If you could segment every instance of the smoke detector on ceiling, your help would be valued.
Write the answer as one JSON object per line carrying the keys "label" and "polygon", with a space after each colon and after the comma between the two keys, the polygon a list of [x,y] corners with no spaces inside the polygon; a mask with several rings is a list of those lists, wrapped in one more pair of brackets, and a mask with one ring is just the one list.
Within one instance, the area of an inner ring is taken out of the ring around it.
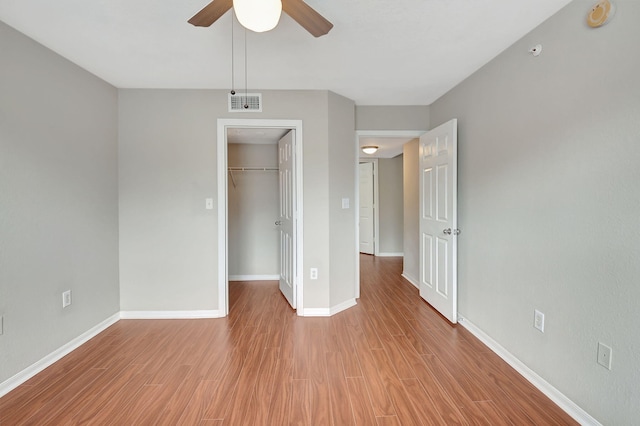
{"label": "smoke detector on ceiling", "polygon": [[542,51],[542,45],[540,44],[538,44],[529,49],[529,53],[536,57],[540,55]]}

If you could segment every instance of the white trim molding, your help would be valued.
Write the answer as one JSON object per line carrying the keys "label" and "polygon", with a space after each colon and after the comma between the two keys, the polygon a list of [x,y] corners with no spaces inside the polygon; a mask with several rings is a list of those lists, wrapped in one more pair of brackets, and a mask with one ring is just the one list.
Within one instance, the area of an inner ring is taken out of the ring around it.
{"label": "white trim molding", "polygon": [[298,315],[303,315],[304,310],[303,249],[304,245],[303,232],[304,215],[303,210],[303,120],[275,119],[242,119],[221,118],[217,120],[217,136],[216,145],[218,220],[217,226],[218,260],[218,296],[219,304],[218,308],[219,316],[227,316],[229,307],[228,298],[228,258],[227,188],[227,128],[272,128],[291,129],[295,131],[295,168],[296,190],[296,210],[297,214],[296,227],[296,243],[295,290],[296,306]]}
{"label": "white trim molding", "polygon": [[45,369],[61,359],[120,320],[120,313],[116,313],[80,335],[51,353],[15,375],[0,384],[0,397],[5,395]]}
{"label": "white trim molding", "polygon": [[603,426],[599,422],[567,397],[532,370],[483,331],[470,321],[462,316],[458,314],[458,324],[460,324],[481,341],[521,375],[555,403],[576,421],[584,426]]}
{"label": "white trim molding", "polygon": [[303,311],[303,316],[308,317],[329,317],[334,315],[356,305],[356,299],[350,299],[333,307],[327,308],[308,308]]}
{"label": "white trim molding", "polygon": [[403,257],[404,255],[404,253],[393,253],[385,252],[381,252],[377,254],[376,255],[376,256],[381,257]]}
{"label": "white trim molding", "polygon": [[121,319],[197,319],[218,318],[223,317],[218,310],[191,310],[187,311],[123,311],[119,314]]}
{"label": "white trim molding", "polygon": [[419,289],[418,281],[408,275],[404,272],[401,275],[402,277],[415,287]]}
{"label": "white trim molding", "polygon": [[337,305],[331,308],[330,309],[330,316],[332,316],[336,314],[354,306],[357,304],[356,299],[350,299]]}
{"label": "white trim molding", "polygon": [[229,281],[278,281],[281,277],[278,275],[229,275],[228,278]]}

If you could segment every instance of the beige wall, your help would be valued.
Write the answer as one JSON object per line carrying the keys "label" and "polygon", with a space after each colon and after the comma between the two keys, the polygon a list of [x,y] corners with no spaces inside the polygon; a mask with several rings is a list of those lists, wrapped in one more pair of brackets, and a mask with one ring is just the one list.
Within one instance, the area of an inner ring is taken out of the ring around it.
{"label": "beige wall", "polygon": [[119,92],[119,174],[120,270],[121,310],[126,311],[176,311],[217,309],[217,253],[215,244],[217,233],[215,210],[205,210],[205,198],[216,198],[216,117],[221,108],[216,108],[215,93],[207,91],[149,90],[121,90]]}
{"label": "beige wall", "polygon": [[355,110],[356,117],[355,125],[356,130],[425,130],[429,130],[430,117],[429,106],[357,106]]}
{"label": "beige wall", "polygon": [[[354,102],[342,96],[329,92],[328,101],[328,117],[329,131],[328,144],[329,164],[328,171],[329,195],[328,202],[330,229],[330,302],[329,306],[334,307],[346,302],[355,301],[357,285],[357,257],[358,247],[356,239],[357,201],[355,197],[357,181],[357,149],[355,142]],[[344,209],[341,202],[345,198],[349,200],[349,208]],[[313,191],[305,193],[305,197],[313,197]]]}
{"label": "beige wall", "polygon": [[378,204],[379,212],[379,234],[378,241],[379,245],[378,250],[380,255],[402,255],[403,249],[403,155],[399,155],[394,158],[378,160],[378,168],[379,200]]}
{"label": "beige wall", "polygon": [[415,139],[404,145],[403,150],[403,228],[404,232],[403,245],[404,258],[403,261],[403,275],[416,286],[419,282],[419,160],[418,155],[419,143],[418,139]]}
{"label": "beige wall", "polygon": [[[463,315],[600,422],[607,425],[633,425],[640,419],[640,342],[638,301],[640,297],[640,229],[638,225],[640,168],[640,119],[640,55],[636,54],[640,31],[640,2],[620,0],[613,20],[597,30],[585,25],[585,13],[594,5],[592,1],[574,1],[435,103],[431,109],[433,126],[457,117],[459,125],[459,225],[462,231],[459,241],[459,311]],[[611,372],[596,363],[598,341],[613,347]],[[544,335],[532,327],[534,308],[546,314],[546,326]],[[542,42],[543,52],[536,58],[527,53],[531,46]]]}
{"label": "beige wall", "polygon": [[[123,311],[190,310],[217,310],[217,210],[204,210],[204,198],[216,197],[216,118],[298,119],[303,121],[304,255],[304,308],[329,309],[332,305],[354,297],[355,267],[332,263],[331,250],[355,250],[355,219],[349,220],[354,210],[336,212],[335,200],[344,197],[355,198],[355,161],[354,157],[353,102],[325,91],[263,91],[263,113],[227,113],[227,92],[222,90],[119,90],[120,264],[121,306]],[[309,267],[319,268],[319,280],[307,280]]]}
{"label": "beige wall", "polygon": [[[0,22],[0,314],[3,318],[4,331],[0,338],[0,384],[11,377],[115,314],[119,311],[118,262],[117,159],[117,90]],[[72,290],[72,305],[62,310],[62,291]]]}

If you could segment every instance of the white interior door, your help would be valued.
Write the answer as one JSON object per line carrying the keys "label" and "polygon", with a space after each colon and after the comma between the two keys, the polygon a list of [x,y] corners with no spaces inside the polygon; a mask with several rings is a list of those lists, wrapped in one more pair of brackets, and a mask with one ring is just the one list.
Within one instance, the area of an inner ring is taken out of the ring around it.
{"label": "white interior door", "polygon": [[374,181],[373,177],[374,169],[374,164],[370,162],[359,163],[359,252],[367,254],[374,254]]}
{"label": "white interior door", "polygon": [[419,153],[420,183],[420,295],[452,323],[457,323],[457,236],[459,232],[457,228],[457,120],[454,119],[434,129],[420,137]]}
{"label": "white interior door", "polygon": [[296,219],[295,196],[296,192],[294,174],[294,130],[290,130],[278,143],[279,169],[279,216],[278,221],[280,237],[280,276],[279,285],[280,289],[292,308],[296,309],[296,287],[295,260],[296,248],[295,223]]}

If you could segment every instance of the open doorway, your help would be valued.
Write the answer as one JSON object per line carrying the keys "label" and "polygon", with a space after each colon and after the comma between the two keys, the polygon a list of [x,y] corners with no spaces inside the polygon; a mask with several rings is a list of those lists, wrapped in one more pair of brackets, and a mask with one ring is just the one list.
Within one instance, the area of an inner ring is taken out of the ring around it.
{"label": "open doorway", "polygon": [[[366,235],[361,235],[359,239],[361,246],[360,251],[378,256],[403,256],[403,242],[403,163],[402,158],[404,145],[420,136],[425,131],[356,131],[358,147],[367,146],[377,146],[377,151],[372,154],[367,154],[359,150],[359,174],[360,226],[359,232],[373,232],[372,244],[367,244]],[[373,200],[371,208],[364,204],[371,196]],[[368,189],[370,197],[362,193]],[[366,224],[367,230],[363,229]]]}
{"label": "open doorway", "polygon": [[227,162],[228,176],[227,195],[228,227],[228,281],[271,281],[279,279],[279,241],[278,226],[279,208],[278,141],[291,130],[277,128],[273,129],[255,128],[228,128],[227,133]]}
{"label": "open doorway", "polygon": [[[253,280],[279,279],[281,291],[293,308],[302,309],[302,281],[300,277],[302,253],[302,122],[297,120],[218,119],[217,161],[218,171],[218,285],[219,311],[225,317],[229,310],[229,279]],[[258,222],[248,229],[239,229],[238,224],[230,219],[232,214],[235,220],[239,214],[237,202],[261,211],[253,218]],[[238,265],[236,255],[248,241],[257,236],[259,240],[257,246],[253,246],[254,253],[243,253],[245,266]],[[289,152],[288,162],[283,162],[283,149]],[[242,183],[243,194],[230,192],[239,189]],[[288,176],[288,185],[283,185],[283,179]],[[233,264],[229,254],[234,254]],[[265,253],[270,249],[278,252]],[[251,182],[258,185],[250,188]],[[230,244],[230,237],[235,240]]]}
{"label": "open doorway", "polygon": [[[364,183],[359,181],[358,190],[359,210],[358,241],[360,243],[366,240],[366,235],[360,235],[363,230],[363,221],[366,225],[368,220],[364,216],[371,215],[372,228],[374,233],[373,242],[373,255],[383,257],[404,257],[404,174],[403,149],[404,145],[418,138],[425,131],[403,131],[399,130],[389,131],[373,130],[369,131],[361,130],[356,132],[356,142],[359,154],[358,169],[359,174],[373,172],[373,207],[372,212],[362,211],[361,199]],[[360,148],[364,146],[375,146],[379,149],[373,154],[366,154]],[[373,167],[362,166],[363,163],[373,163]],[[361,245],[360,252],[369,253],[364,249]]]}

